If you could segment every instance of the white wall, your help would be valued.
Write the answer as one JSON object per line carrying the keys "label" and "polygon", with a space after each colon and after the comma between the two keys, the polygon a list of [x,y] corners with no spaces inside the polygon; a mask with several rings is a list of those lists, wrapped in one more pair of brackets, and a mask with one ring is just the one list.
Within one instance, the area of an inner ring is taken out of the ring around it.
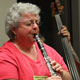
{"label": "white wall", "polygon": [[11,7],[12,4],[17,2],[15,1],[17,0],[0,0],[0,47],[6,40],[7,42],[8,38],[6,34],[5,33],[5,19],[7,12],[8,8]]}

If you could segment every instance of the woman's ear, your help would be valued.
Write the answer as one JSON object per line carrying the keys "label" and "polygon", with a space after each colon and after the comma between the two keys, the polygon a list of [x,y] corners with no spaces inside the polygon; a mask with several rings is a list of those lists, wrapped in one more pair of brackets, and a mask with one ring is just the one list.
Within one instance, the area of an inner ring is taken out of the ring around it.
{"label": "woman's ear", "polygon": [[16,34],[16,27],[15,29],[14,25],[11,25],[10,29],[14,34],[15,36]]}

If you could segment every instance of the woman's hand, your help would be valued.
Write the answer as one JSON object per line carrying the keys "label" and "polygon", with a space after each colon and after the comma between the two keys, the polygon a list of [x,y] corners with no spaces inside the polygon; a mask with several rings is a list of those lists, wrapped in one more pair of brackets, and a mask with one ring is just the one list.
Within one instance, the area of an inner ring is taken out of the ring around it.
{"label": "woman's hand", "polygon": [[62,80],[61,75],[63,72],[63,70],[60,64],[55,61],[52,61],[51,63],[52,67],[57,73],[59,75],[55,76],[54,75],[52,76],[47,78],[46,80]]}
{"label": "woman's hand", "polygon": [[58,64],[55,60],[51,62],[52,66],[52,67],[55,71],[61,75],[62,73],[63,75],[63,70],[60,64],[59,63]]}

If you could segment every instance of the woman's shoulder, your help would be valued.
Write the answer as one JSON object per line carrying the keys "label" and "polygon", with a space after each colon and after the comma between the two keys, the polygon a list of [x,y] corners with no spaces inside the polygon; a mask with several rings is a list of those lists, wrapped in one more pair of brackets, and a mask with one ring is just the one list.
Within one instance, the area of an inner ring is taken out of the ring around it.
{"label": "woman's shoulder", "polygon": [[3,44],[4,45],[0,47],[0,61],[6,61],[10,62],[14,64],[16,64],[15,61],[16,56],[15,58],[16,55],[13,53],[16,53],[16,51],[12,42],[7,41],[7,42]]}

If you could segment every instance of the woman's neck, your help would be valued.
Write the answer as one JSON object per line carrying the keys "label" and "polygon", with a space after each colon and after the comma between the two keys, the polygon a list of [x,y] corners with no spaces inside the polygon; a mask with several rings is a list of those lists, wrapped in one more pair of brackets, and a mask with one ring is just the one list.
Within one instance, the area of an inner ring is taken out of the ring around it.
{"label": "woman's neck", "polygon": [[21,46],[14,42],[14,44],[16,47],[16,49],[17,47],[19,51],[24,54],[31,58],[31,59],[36,60],[37,60],[37,53],[35,45],[33,44],[30,46],[24,46],[26,47],[22,46]]}

